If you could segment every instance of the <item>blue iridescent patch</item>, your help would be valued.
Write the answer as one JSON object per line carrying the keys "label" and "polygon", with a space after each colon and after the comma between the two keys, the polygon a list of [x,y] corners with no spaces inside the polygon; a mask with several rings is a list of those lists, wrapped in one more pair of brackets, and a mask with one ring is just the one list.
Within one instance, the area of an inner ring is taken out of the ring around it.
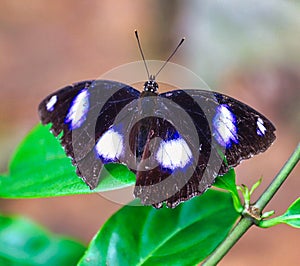
{"label": "blue iridescent patch", "polygon": [[217,107],[216,113],[213,119],[213,134],[216,140],[221,146],[226,147],[226,148],[231,147],[232,143],[238,144],[238,139],[236,123],[236,119],[235,115],[231,112],[229,106],[226,104],[222,104]]}
{"label": "blue iridescent patch", "polygon": [[67,124],[68,124],[70,129],[73,130],[79,128],[84,122],[86,120],[87,114],[89,110],[89,93],[87,89],[88,88],[85,88],[76,96],[72,102],[67,115],[64,121],[66,125]]}
{"label": "blue iridescent patch", "polygon": [[166,139],[169,140],[173,140],[177,139],[181,137],[178,132],[179,131],[174,130],[176,129],[170,128],[167,132],[167,133]]}

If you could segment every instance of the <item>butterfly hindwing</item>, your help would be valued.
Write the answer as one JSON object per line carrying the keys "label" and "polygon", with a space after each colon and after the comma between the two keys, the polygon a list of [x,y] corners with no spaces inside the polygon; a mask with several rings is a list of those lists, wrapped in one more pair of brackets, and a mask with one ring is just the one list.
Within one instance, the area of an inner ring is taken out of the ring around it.
{"label": "butterfly hindwing", "polygon": [[188,142],[175,128],[170,122],[165,119],[157,117],[149,117],[146,119],[141,121],[141,127],[148,127],[148,132],[141,160],[137,167],[136,176],[136,183],[134,193],[135,196],[141,199],[141,202],[145,205],[152,205],[156,207],[161,207],[163,202],[168,202],[166,203],[173,207],[176,206],[168,199],[183,189],[188,182],[190,177],[195,170],[197,163],[193,160],[194,156],[193,155],[196,151],[192,149]]}
{"label": "butterfly hindwing", "polygon": [[[147,102],[152,107],[152,111],[146,110],[152,116],[139,120],[138,125],[133,127],[133,136],[137,137],[139,133],[143,132],[143,141],[136,141],[134,144],[143,143],[142,151],[140,160],[136,174],[136,184],[134,192],[135,196],[140,198],[143,205],[152,205],[156,207],[161,207],[164,201],[170,207],[174,207],[182,201],[186,200],[196,195],[204,192],[207,187],[200,186],[201,180],[198,178],[204,170],[207,158],[202,153],[199,157],[199,137],[195,126],[189,114],[175,102],[169,99],[155,96],[156,97],[145,97],[143,100],[143,107],[147,106]],[[208,154],[209,152],[209,139],[211,135],[208,126],[206,133]],[[208,122],[204,116],[201,116],[203,129],[204,131]]]}

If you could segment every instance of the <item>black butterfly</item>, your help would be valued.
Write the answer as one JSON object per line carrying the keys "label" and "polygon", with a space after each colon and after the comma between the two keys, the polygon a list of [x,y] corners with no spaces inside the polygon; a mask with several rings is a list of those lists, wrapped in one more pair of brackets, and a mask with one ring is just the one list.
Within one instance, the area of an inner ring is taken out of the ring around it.
{"label": "black butterfly", "polygon": [[165,202],[171,209],[180,203],[203,193],[213,184],[216,177],[225,173],[232,167],[238,165],[241,161],[266,150],[275,139],[275,128],[270,121],[261,114],[245,104],[225,95],[210,91],[198,90],[176,90],[158,94],[158,86],[154,76],[150,76],[148,81],[144,85],[144,89],[142,93],[128,85],[114,81],[104,80],[93,80],[80,82],[66,87],[46,97],[39,105],[39,114],[43,124],[52,123],[51,131],[56,136],[60,135],[60,141],[67,155],[72,158],[72,162],[76,167],[77,173],[92,190],[98,185],[100,173],[104,164],[112,162],[123,163],[136,174],[135,196],[141,199],[142,204],[149,205],[159,208]]}

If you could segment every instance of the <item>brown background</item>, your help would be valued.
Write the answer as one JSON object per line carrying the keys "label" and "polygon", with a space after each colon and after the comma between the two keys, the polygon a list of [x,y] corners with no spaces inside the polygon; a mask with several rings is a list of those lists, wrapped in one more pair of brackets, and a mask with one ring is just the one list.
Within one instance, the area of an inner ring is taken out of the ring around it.
{"label": "brown background", "polygon": [[[254,196],[254,200],[261,193],[284,163],[299,141],[300,122],[299,107],[300,79],[299,68],[300,46],[300,21],[299,17],[300,5],[294,1],[277,1],[244,3],[240,1],[230,1],[225,5],[221,0],[213,3],[206,1],[136,1],[88,1],[60,0],[48,1],[32,0],[28,1],[8,0],[0,0],[0,78],[1,82],[0,97],[0,165],[1,171],[5,171],[9,158],[17,144],[38,121],[37,106],[46,95],[67,84],[77,81],[94,78],[116,66],[140,59],[133,33],[134,28],[139,29],[147,59],[164,60],[182,36],[186,37],[187,41],[172,61],[188,67],[205,80],[212,89],[221,91],[247,103],[263,113],[273,121],[277,128],[277,139],[272,147],[265,153],[243,163],[237,169],[238,183],[244,183],[250,186],[260,177],[264,177],[262,185]],[[108,217],[121,207],[96,195],[43,199],[21,200],[0,200],[1,212],[22,214],[35,220],[57,233],[69,234],[88,242]],[[300,231],[282,224],[267,230],[252,228],[237,244],[219,265],[299,265]],[[299,169],[296,168],[279,192],[268,206],[267,210],[275,209],[279,215],[299,196]]]}

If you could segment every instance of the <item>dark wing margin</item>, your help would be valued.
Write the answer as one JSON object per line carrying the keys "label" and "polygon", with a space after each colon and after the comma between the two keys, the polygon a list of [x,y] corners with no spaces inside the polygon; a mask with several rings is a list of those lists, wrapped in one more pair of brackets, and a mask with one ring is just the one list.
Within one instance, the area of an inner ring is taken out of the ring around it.
{"label": "dark wing margin", "polygon": [[88,81],[84,81],[70,85],[53,93],[44,99],[40,104],[38,109],[42,124],[52,123],[51,131],[56,137],[60,135],[60,141],[67,155],[72,159],[72,163],[76,168],[77,173],[92,190],[98,185],[99,177],[103,163],[95,151],[95,146],[100,137],[114,124],[114,121],[119,112],[129,103],[140,96],[140,92],[129,86],[121,83],[107,80],[92,80]]}

